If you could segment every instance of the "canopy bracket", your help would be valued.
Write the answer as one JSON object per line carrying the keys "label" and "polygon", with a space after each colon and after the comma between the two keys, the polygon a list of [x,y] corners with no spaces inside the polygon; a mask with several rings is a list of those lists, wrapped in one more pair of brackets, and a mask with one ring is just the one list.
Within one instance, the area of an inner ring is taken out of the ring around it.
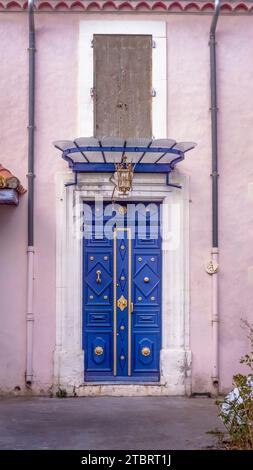
{"label": "canopy bracket", "polygon": [[76,186],[78,183],[78,173],[76,172],[74,172],[74,181],[66,183],[65,182],[65,187],[74,186]]}
{"label": "canopy bracket", "polygon": [[167,186],[175,188],[182,189],[182,185],[177,184],[175,183],[171,183],[170,180],[170,173],[167,173],[166,178],[166,182]]}

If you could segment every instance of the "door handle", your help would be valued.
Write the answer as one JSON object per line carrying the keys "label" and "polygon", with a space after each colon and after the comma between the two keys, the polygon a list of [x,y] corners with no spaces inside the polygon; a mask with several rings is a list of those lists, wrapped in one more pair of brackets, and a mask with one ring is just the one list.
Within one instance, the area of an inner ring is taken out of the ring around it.
{"label": "door handle", "polygon": [[96,283],[100,284],[102,282],[101,277],[101,270],[97,270],[96,272],[97,278],[96,279]]}

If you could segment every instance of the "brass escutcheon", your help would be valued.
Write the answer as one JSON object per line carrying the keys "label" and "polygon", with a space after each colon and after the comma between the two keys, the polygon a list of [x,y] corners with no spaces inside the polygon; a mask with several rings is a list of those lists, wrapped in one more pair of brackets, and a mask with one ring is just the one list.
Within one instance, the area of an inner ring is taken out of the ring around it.
{"label": "brass escutcheon", "polygon": [[126,298],[122,295],[121,296],[118,300],[117,303],[117,305],[120,309],[122,311],[126,308],[128,303]]}

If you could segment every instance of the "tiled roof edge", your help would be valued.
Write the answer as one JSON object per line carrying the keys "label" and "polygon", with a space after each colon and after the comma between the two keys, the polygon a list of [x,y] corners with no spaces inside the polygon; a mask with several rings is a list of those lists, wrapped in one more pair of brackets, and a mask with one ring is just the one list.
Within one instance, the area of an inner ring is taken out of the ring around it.
{"label": "tiled roof edge", "polygon": [[[132,1],[122,0],[64,0],[35,0],[35,10],[40,11],[88,11],[133,11],[156,12],[154,11],[180,12],[184,13],[191,12],[210,12],[214,10],[214,2],[210,1],[187,1],[151,0]],[[221,12],[228,13],[253,13],[253,2],[222,1]],[[28,0],[0,0],[0,11],[23,10],[27,9]]]}

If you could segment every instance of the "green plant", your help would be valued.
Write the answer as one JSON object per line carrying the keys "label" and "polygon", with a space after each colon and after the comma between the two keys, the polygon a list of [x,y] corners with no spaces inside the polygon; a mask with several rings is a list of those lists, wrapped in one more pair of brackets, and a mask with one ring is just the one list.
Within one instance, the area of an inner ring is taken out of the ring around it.
{"label": "green plant", "polygon": [[219,414],[227,430],[229,437],[228,446],[231,448],[248,450],[253,449],[253,324],[251,325],[247,322],[243,320],[243,324],[248,330],[248,336],[250,343],[250,352],[240,359],[240,363],[244,364],[249,367],[250,371],[249,375],[238,374],[233,377],[233,381],[234,389],[226,396],[224,400],[217,402],[219,409]]}

